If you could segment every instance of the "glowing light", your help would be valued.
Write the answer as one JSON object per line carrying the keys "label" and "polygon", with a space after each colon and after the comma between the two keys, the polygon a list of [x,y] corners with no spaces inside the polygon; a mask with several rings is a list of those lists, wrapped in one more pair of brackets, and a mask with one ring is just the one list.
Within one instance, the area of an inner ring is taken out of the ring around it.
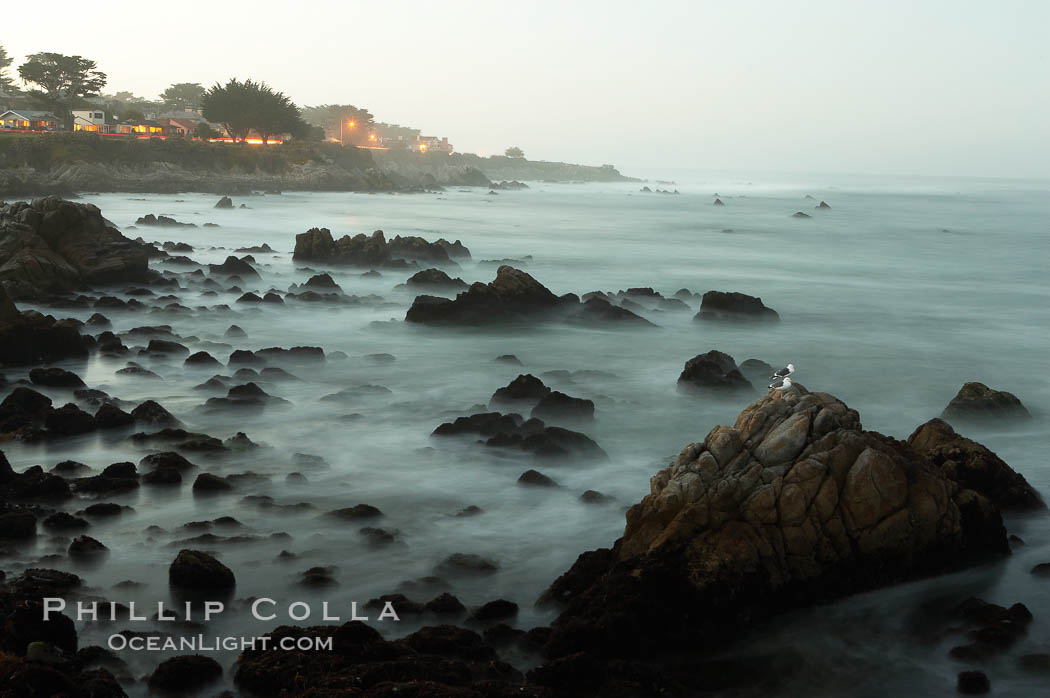
{"label": "glowing light", "polygon": [[352,128],[356,126],[356,122],[351,120],[351,121],[348,122],[348,126]]}
{"label": "glowing light", "polygon": [[421,144],[420,143],[419,148],[421,152],[426,152],[427,148],[426,144]]}

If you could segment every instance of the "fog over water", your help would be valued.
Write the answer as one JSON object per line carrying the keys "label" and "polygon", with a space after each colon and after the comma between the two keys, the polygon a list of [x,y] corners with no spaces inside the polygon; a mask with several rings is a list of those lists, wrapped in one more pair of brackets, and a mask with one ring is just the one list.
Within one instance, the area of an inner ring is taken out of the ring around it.
{"label": "fog over water", "polygon": [[[329,269],[346,294],[382,296],[382,301],[355,306],[287,301],[284,306],[235,304],[239,292],[207,297],[184,281],[177,302],[190,308],[227,303],[233,310],[162,314],[103,310],[117,331],[168,323],[192,350],[206,349],[224,363],[233,349],[310,345],[349,355],[319,364],[279,364],[302,381],[256,382],[291,404],[257,413],[206,413],[201,406],[211,394],[193,389],[218,371],[129,355],[164,378],[160,381],[114,374],[127,361],[95,357],[75,369],[89,385],[131,402],[155,398],[193,430],[224,438],[241,431],[266,448],[226,457],[188,456],[204,471],[225,475],[251,471],[270,477],[270,483],[244,483],[231,493],[202,498],[191,494],[192,473],[176,491],[146,487],[108,500],[130,505],[135,512],[95,523],[89,532],[112,549],[104,565],[73,569],[66,558],[45,564],[74,570],[105,599],[168,600],[167,567],[181,546],[214,550],[237,574],[236,600],[267,595],[281,603],[325,600],[348,621],[350,599],[363,602],[428,574],[452,552],[476,553],[499,562],[499,572],[484,578],[450,578],[453,593],[469,606],[504,597],[519,603],[518,628],[549,623],[554,613],[532,607],[535,598],[585,550],[611,545],[623,532],[625,510],[648,492],[650,475],[760,395],[720,398],[679,393],[675,381],[686,359],[713,349],[779,366],[793,361],[799,384],[836,395],[859,412],[864,426],[902,439],[942,410],[963,383],[974,379],[1018,395],[1035,417],[1029,423],[959,430],[995,451],[1045,495],[1050,492],[1046,444],[1050,414],[1049,187],[1046,182],[818,177],[749,178],[693,174],[660,188],[679,189],[681,195],[641,194],[640,184],[532,185],[531,190],[487,195],[483,188],[414,196],[315,192],[234,198],[248,209],[215,210],[216,195],[84,195],[130,237],[189,242],[197,263],[220,263],[236,248],[268,243],[276,252],[254,255],[263,281],[242,283],[243,290],[286,290],[323,269],[291,261],[295,235],[315,226],[340,234],[374,231],[463,241],[474,258],[450,275],[491,282],[497,266],[481,260],[532,257],[523,268],[557,294],[650,287],[670,297],[677,289],[739,291],[760,297],[782,317],[779,324],[696,323],[691,312],[645,311],[656,329],[585,329],[556,323],[494,328],[430,328],[402,322],[414,294],[397,288],[410,273],[381,269],[382,278],[363,278],[363,269]],[[1050,587],[1027,571],[1050,557],[1050,522],[1042,518],[1007,520],[1007,528],[1028,540],[1009,560],[969,571],[879,591],[779,618],[733,651],[793,648],[807,668],[782,695],[942,695],[962,667],[946,657],[952,639],[917,638],[913,613],[922,600],[978,595],[995,603],[1025,602],[1036,618],[1016,653],[1045,651],[1050,642]],[[584,370],[594,373],[543,378],[554,389],[596,401],[596,421],[582,427],[610,456],[607,461],[550,464],[523,453],[483,447],[471,437],[430,437],[438,424],[472,412],[518,374]],[[92,436],[40,445],[3,444],[15,469],[73,459],[99,469],[115,461],[139,461],[147,451],[127,440]],[[246,527],[217,535],[288,533],[290,538],[199,546],[176,542],[203,533],[180,525],[230,515]],[[205,634],[263,634],[288,618],[258,623],[237,600]],[[1004,659],[989,662],[997,696],[1027,696],[1039,689]],[[332,522],[321,514],[360,503],[375,505],[386,515],[377,522]],[[337,588],[306,589],[296,586],[300,571],[333,564]],[[127,228],[147,212],[220,228]],[[399,531],[396,544],[374,549],[357,530],[368,524]],[[7,573],[66,546],[43,536]],[[515,480],[532,467],[559,481],[558,489],[521,487]],[[309,503],[313,508],[282,513],[241,501],[259,493],[281,504]],[[84,626],[81,644],[100,643],[127,624]],[[336,403],[320,397],[367,384],[389,388]],[[420,624],[409,618],[375,625],[389,636],[406,634]],[[295,453],[321,455],[330,467],[312,469],[292,461]],[[613,496],[614,502],[594,505],[577,500],[589,488]],[[132,661],[135,674],[148,671],[159,659],[152,654]],[[440,590],[403,590],[408,597],[426,602]],[[94,310],[41,310],[85,320]],[[231,323],[244,328],[248,339],[223,339]],[[126,578],[146,584],[129,592],[110,588]],[[470,504],[485,510],[479,517],[454,516]],[[523,367],[493,361],[504,353],[517,355]],[[285,483],[291,471],[302,471],[308,483]],[[60,404],[71,399],[59,389],[46,390]],[[283,549],[298,557],[279,561]],[[220,658],[228,668],[237,653]]]}

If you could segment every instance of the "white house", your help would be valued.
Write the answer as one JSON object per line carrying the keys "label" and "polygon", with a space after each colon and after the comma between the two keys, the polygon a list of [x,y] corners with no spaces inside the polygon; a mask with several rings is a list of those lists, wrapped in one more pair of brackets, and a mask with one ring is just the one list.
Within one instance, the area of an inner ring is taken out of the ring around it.
{"label": "white house", "polygon": [[93,109],[89,110],[74,110],[72,113],[74,118],[73,127],[73,131],[79,131],[102,132],[106,131],[106,123],[104,111]]}

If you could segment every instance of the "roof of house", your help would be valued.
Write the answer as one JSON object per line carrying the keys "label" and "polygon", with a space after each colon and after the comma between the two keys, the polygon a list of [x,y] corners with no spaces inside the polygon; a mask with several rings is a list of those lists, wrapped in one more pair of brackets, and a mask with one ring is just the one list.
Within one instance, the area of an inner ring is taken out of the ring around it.
{"label": "roof of house", "polygon": [[52,113],[47,111],[33,110],[9,110],[0,114],[0,116],[5,116],[8,114],[14,114],[28,120],[39,120],[48,118],[57,120],[57,117]]}

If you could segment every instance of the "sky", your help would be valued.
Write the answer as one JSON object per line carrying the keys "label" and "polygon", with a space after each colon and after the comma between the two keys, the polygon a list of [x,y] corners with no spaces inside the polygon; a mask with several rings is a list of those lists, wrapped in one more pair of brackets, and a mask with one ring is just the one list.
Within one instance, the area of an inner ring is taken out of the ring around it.
{"label": "sky", "polygon": [[20,64],[27,53],[50,51],[91,57],[110,78],[105,92],[128,91],[153,98],[172,82],[214,83],[232,77],[262,79],[303,105],[349,103],[369,109],[379,120],[421,128],[426,135],[447,136],[458,151],[490,155],[516,144],[532,159],[615,165],[625,172],[659,173],[661,168],[758,172],[835,172],[922,176],[1050,178],[1050,0],[880,0],[798,0],[504,1],[306,0],[149,3],[108,0],[97,13],[69,0],[57,0],[55,12],[76,11],[76,21],[37,22],[5,12],[0,24],[0,42]]}

